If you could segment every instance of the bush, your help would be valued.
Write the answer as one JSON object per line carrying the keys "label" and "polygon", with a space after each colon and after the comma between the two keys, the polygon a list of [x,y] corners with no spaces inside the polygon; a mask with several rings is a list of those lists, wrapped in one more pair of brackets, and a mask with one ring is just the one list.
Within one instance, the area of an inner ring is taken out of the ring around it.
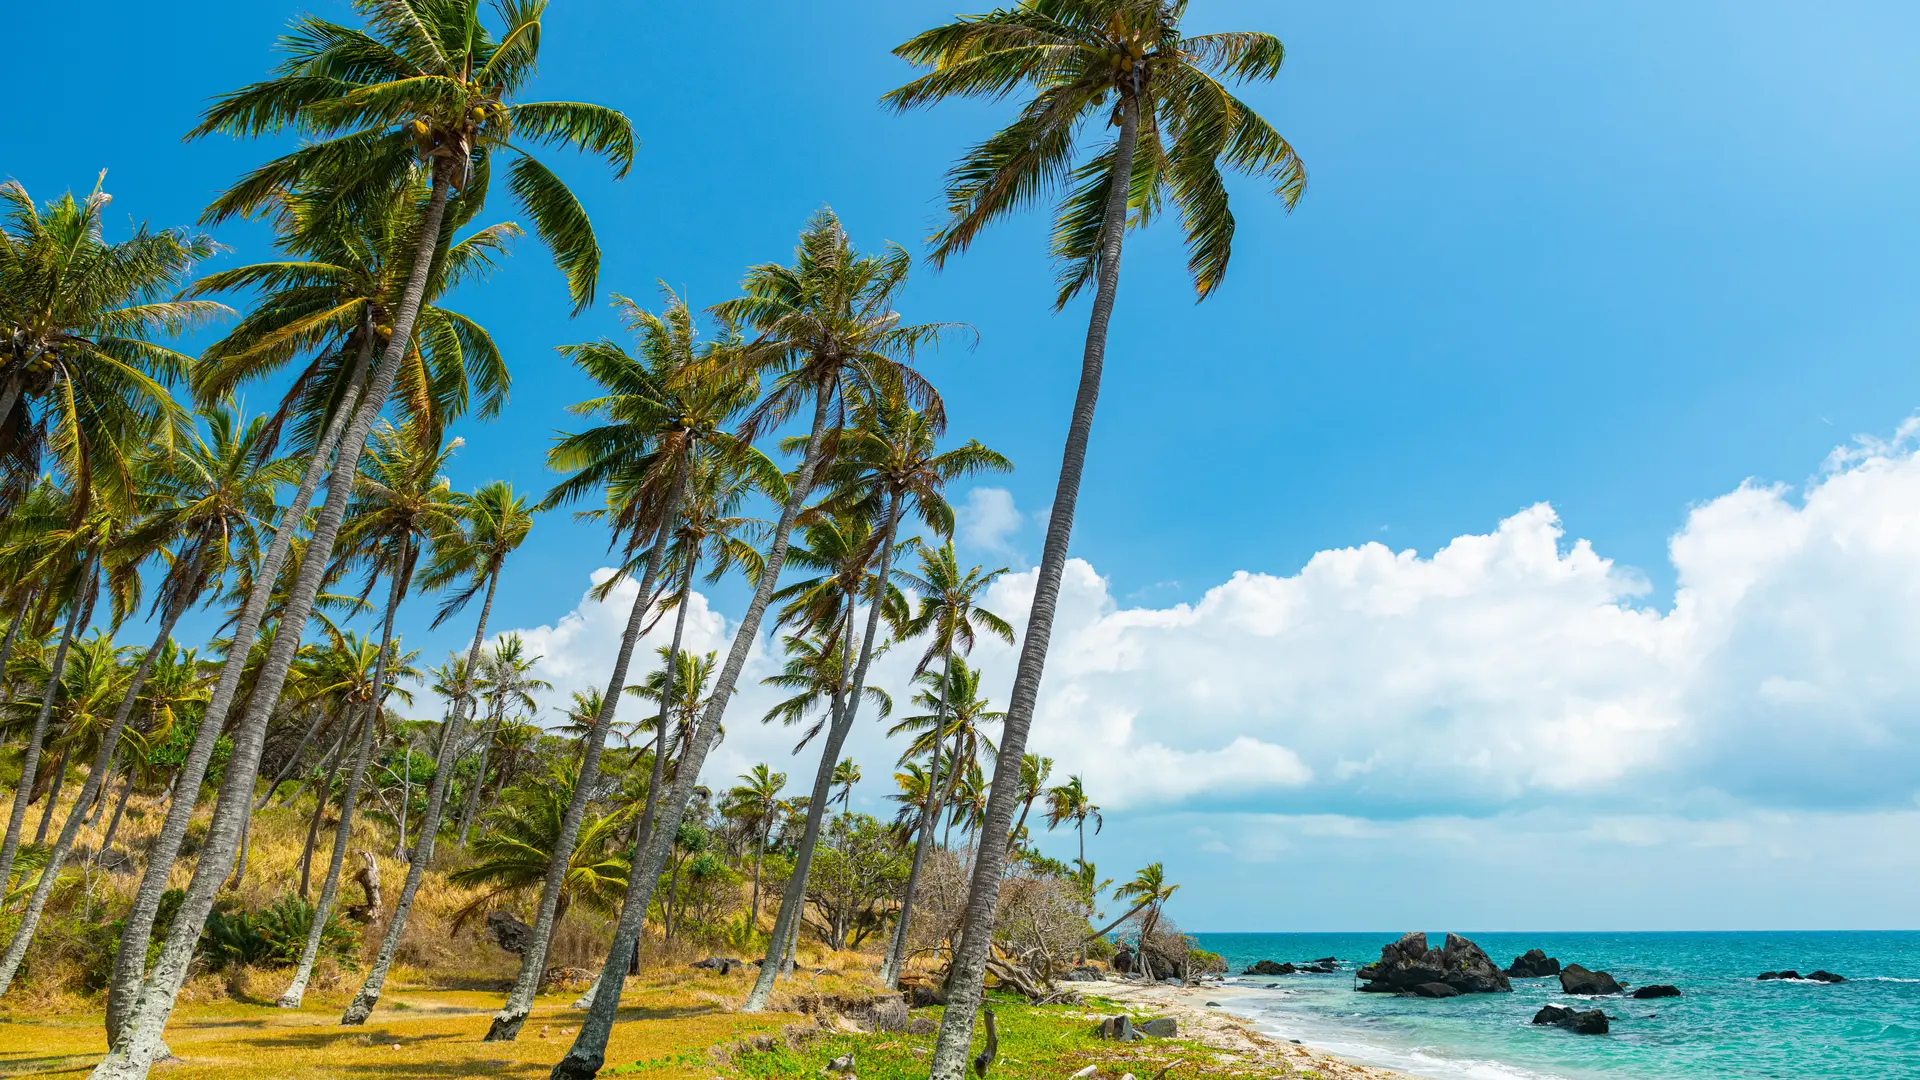
{"label": "bush", "polygon": [[[315,906],[290,894],[257,911],[214,912],[209,916],[202,940],[202,953],[212,971],[231,965],[297,964],[314,919]],[[336,911],[329,919],[321,937],[320,954],[346,963],[358,954],[358,933],[342,920]]]}

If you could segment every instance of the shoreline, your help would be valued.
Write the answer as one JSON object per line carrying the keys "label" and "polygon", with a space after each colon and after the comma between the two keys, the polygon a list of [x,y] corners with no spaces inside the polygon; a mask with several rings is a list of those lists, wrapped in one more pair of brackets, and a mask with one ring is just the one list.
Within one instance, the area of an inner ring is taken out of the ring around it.
{"label": "shoreline", "polygon": [[1222,1007],[1208,1007],[1207,1001],[1225,1002],[1234,997],[1252,995],[1250,989],[1220,982],[1193,987],[1137,983],[1110,979],[1099,985],[1098,993],[1121,1003],[1147,1007],[1175,1018],[1180,1026],[1179,1038],[1195,1040],[1215,1052],[1285,1069],[1289,1075],[1309,1068],[1325,1080],[1428,1080],[1417,1074],[1355,1062],[1325,1050],[1263,1032],[1252,1019]]}

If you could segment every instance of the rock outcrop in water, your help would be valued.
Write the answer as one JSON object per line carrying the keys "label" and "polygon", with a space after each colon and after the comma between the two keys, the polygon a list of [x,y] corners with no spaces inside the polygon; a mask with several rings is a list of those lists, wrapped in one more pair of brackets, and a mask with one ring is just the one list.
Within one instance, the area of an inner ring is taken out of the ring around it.
{"label": "rock outcrop in water", "polygon": [[1270,976],[1292,974],[1298,970],[1293,964],[1277,962],[1269,959],[1259,961],[1243,970],[1242,975],[1255,975]]}
{"label": "rock outcrop in water", "polygon": [[1449,933],[1442,949],[1429,948],[1425,933],[1413,932],[1384,947],[1379,961],[1360,969],[1358,977],[1367,983],[1359,989],[1364,991],[1441,996],[1437,991],[1421,988],[1442,985],[1457,993],[1509,992],[1511,988],[1508,978],[1477,945],[1465,938]]}
{"label": "rock outcrop in water", "polygon": [[1620,994],[1624,989],[1610,974],[1603,971],[1591,971],[1578,964],[1571,964],[1561,970],[1560,979],[1563,992],[1572,995],[1594,996]]}
{"label": "rock outcrop in water", "polygon": [[1536,948],[1515,959],[1504,973],[1513,978],[1535,978],[1550,977],[1560,974],[1562,964],[1555,958],[1548,957],[1541,949]]}
{"label": "rock outcrop in water", "polygon": [[1764,972],[1757,977],[1759,981],[1785,980],[1794,981],[1815,981],[1825,983],[1837,983],[1846,981],[1843,976],[1821,969],[1803,976],[1793,969],[1787,969],[1776,972]]}
{"label": "rock outcrop in water", "polygon": [[1653,984],[1636,988],[1629,996],[1636,999],[1646,999],[1676,997],[1682,996],[1682,992],[1675,986],[1668,984]]}
{"label": "rock outcrop in water", "polygon": [[1547,1025],[1560,1027],[1578,1034],[1606,1034],[1610,1031],[1609,1018],[1599,1009],[1582,1011],[1551,1005],[1547,1005],[1538,1011],[1531,1022],[1536,1025]]}

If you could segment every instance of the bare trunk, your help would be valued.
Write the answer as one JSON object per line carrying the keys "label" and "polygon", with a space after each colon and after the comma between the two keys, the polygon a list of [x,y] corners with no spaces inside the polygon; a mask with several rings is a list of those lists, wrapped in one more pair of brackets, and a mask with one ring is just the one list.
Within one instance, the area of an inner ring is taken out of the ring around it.
{"label": "bare trunk", "polygon": [[344,860],[351,843],[351,833],[358,794],[366,774],[386,689],[385,679],[391,650],[395,618],[406,589],[407,574],[395,571],[391,581],[365,722],[353,765],[347,776],[333,850],[300,959],[290,983],[276,1003],[279,1008],[294,1009],[300,1006],[316,960],[326,924],[334,908]]}
{"label": "bare trunk", "polygon": [[[4,641],[0,643],[0,704],[11,700],[11,681],[3,677],[10,661],[19,632],[30,620],[31,609],[38,593],[37,589],[29,587],[25,590],[18,610],[8,626]],[[4,418],[4,414],[0,412],[0,418]]]}
{"label": "bare trunk", "polygon": [[100,796],[104,784],[111,778],[113,759],[127,723],[160,651],[171,638],[175,625],[203,583],[203,574],[197,569],[189,567],[190,586],[177,594],[168,606],[154,640],[134,672],[106,732],[102,736],[86,780],[49,854],[46,866],[5,954],[0,956],[0,994],[7,992],[23,961],[49,897],[92,803]]}
{"label": "bare trunk", "polygon": [[107,1000],[105,1022],[110,1044],[117,1045],[123,1020],[142,984],[148,947],[159,906],[188,827],[213,751],[223,730],[253,642],[278,577],[333,451],[343,435],[350,417],[368,406],[357,397],[364,381],[372,339],[363,335],[363,344],[343,399],[315,448],[301,484],[277,524],[275,534],[233,632],[232,642],[189,754],[173,778],[168,813],[148,853],[146,868],[119,940]]}
{"label": "bare trunk", "polygon": [[[600,983],[601,987],[617,986],[678,829],[683,819],[703,764],[749,652],[754,645],[786,555],[793,522],[811,491],[820,460],[825,427],[834,388],[831,381],[819,388],[815,412],[800,471],[776,526],[768,554],[709,701],[677,765],[672,789],[661,805],[661,815],[642,851],[636,851],[623,904]],[[591,1080],[601,1068],[619,997],[618,993],[597,993],[569,1051],[551,1070],[551,1080]]]}
{"label": "bare trunk", "polygon": [[[1020,784],[1020,769],[1045,663],[1100,384],[1108,330],[1116,293],[1139,120],[1139,99],[1130,97],[1123,105],[1111,172],[1102,233],[1098,283],[1083,355],[1083,366],[1018,668],[1002,730],[983,834],[1006,836]],[[930,1064],[930,1080],[964,1080],[975,1017],[984,995],[984,976],[1006,853],[1001,843],[978,845],[960,943],[951,968],[948,1000]]]}
{"label": "bare trunk", "polygon": [[903,891],[900,910],[881,972],[882,985],[890,990],[896,987],[906,961],[913,904],[927,855],[932,846],[940,805],[940,754],[943,743],[952,651],[949,641],[943,660],[927,794],[917,832],[914,855]]}
{"label": "bare trunk", "polygon": [[[409,345],[442,229],[452,165],[442,158],[435,163],[430,197],[421,221],[420,235],[390,340],[376,372],[343,437],[328,494],[293,589],[242,722],[233,730],[232,749],[204,848],[159,959],[125,1012],[111,1051],[92,1072],[93,1080],[144,1080],[162,1046],[161,1035],[187,972],[217,889],[231,867],[242,823],[250,811],[267,718],[276,706],[338,536],[365,443]],[[250,641],[249,632],[236,634],[239,641]]]}
{"label": "bare trunk", "polygon": [[464,794],[463,806],[456,844],[465,848],[472,824],[478,814],[480,793],[485,784],[491,746],[496,736],[502,717],[497,699],[489,711],[489,723],[482,740],[476,775],[472,784]]}
{"label": "bare trunk", "polygon": [[[407,876],[369,974],[341,1019],[343,1025],[362,1025],[377,1004],[407,922],[412,905],[425,872],[431,863],[452,770],[452,756],[457,746],[465,710],[476,699],[469,693],[457,699],[441,737],[435,760],[435,773],[427,791],[427,804],[410,861]],[[489,576],[486,593],[467,658],[467,672],[476,672],[499,576],[498,566]]]}
{"label": "bare trunk", "polygon": [[71,645],[78,631],[82,616],[91,606],[81,591],[94,582],[95,555],[90,551],[86,563],[79,574],[79,585],[70,603],[68,614],[43,693],[43,698],[22,759],[20,776],[4,840],[0,845],[0,887],[4,887],[13,868],[32,796],[32,780],[37,773],[47,730]]}
{"label": "bare trunk", "polygon": [[[800,847],[773,931],[774,942],[796,934],[804,910],[806,883],[824,815],[825,803],[841,748],[858,712],[865,676],[873,654],[888,580],[901,501],[898,494],[890,496],[875,581],[878,586],[871,601],[858,663],[853,670],[847,697],[833,720],[816,778]],[[742,1008],[755,1013],[765,1009],[777,978],[780,958],[771,949]],[[851,641],[854,610],[853,597],[849,595],[846,624],[847,644]]]}
{"label": "bare trunk", "polygon": [[110,848],[135,783],[135,768],[130,762],[112,815],[95,856],[96,863]]}
{"label": "bare trunk", "polygon": [[309,723],[297,745],[254,807],[256,812],[264,808],[285,781],[297,768],[300,758],[325,719],[324,711],[310,706],[315,718]]}
{"label": "bare trunk", "polygon": [[54,811],[63,788],[71,751],[71,746],[62,748],[51,769],[41,816],[33,842],[35,846],[44,845]]}
{"label": "bare trunk", "polygon": [[516,1037],[529,1012],[544,971],[557,918],[558,904],[591,787],[597,777],[600,759],[625,685],[629,662],[651,603],[653,590],[678,520],[687,480],[688,463],[684,457],[676,464],[672,486],[657,526],[657,533],[598,714],[584,738],[585,745],[571,800],[564,815],[548,869],[528,948],[523,952],[520,973],[507,1000],[490,1025],[484,1041],[511,1041]]}

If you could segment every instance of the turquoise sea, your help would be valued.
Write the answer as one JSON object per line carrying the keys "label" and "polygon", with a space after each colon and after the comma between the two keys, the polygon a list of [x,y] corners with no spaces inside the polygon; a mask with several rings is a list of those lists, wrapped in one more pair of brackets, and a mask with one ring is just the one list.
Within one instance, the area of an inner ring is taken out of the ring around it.
{"label": "turquoise sea", "polygon": [[[1223,954],[1230,966],[1229,982],[1253,992],[1222,996],[1221,1005],[1256,1020],[1264,1030],[1361,1061],[1443,1080],[1890,1080],[1920,1077],[1920,932],[1526,933],[1465,933],[1503,967],[1532,947],[1562,961],[1609,972],[1631,986],[1671,982],[1685,993],[1680,999],[1597,999],[1615,1023],[1609,1036],[1584,1036],[1529,1024],[1533,1013],[1545,1003],[1577,1004],[1560,992],[1557,979],[1515,979],[1515,992],[1432,1000],[1355,992],[1351,969],[1374,960],[1399,933],[1357,934],[1201,933],[1201,947]],[[1344,965],[1340,975],[1241,976],[1237,973],[1256,960],[1298,961],[1337,956]],[[1836,985],[1754,980],[1758,973],[1790,968],[1804,974],[1823,967],[1849,979]],[[1435,946],[1445,935],[1429,932]]]}

